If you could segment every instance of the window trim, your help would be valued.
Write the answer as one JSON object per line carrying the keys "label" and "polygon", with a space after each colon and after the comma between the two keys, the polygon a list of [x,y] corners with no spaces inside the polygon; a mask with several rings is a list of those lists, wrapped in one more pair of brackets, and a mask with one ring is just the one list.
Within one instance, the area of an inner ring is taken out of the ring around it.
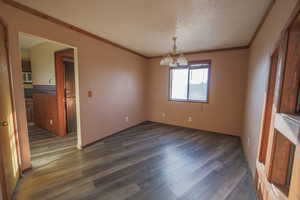
{"label": "window trim", "polygon": [[[211,65],[212,61],[210,60],[200,60],[198,61],[190,61],[188,65],[187,66],[177,67],[169,67],[169,84],[168,91],[168,101],[180,102],[199,103],[204,103],[208,104],[209,102],[209,97],[211,73]],[[190,86],[189,82],[190,78],[190,70],[193,69],[204,69],[202,68],[208,69],[208,75],[207,94],[207,99],[206,101],[198,100],[190,100],[189,97],[189,90]],[[188,68],[188,82],[187,95],[187,99],[175,99],[171,98],[172,88],[172,73],[171,75],[172,69],[185,69]],[[208,66],[191,66],[189,65],[194,65],[192,64],[207,64]]]}

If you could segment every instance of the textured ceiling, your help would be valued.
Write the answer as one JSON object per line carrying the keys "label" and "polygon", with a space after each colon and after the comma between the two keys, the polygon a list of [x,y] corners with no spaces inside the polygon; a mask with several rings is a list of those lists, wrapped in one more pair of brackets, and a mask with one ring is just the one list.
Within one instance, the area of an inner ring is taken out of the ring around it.
{"label": "textured ceiling", "polygon": [[40,11],[46,14],[83,29],[146,56],[154,56],[166,54],[171,50],[171,38],[175,35],[179,37],[178,42],[180,51],[186,52],[243,46],[248,45],[265,13],[272,0],[84,0],[15,0],[20,3]]}

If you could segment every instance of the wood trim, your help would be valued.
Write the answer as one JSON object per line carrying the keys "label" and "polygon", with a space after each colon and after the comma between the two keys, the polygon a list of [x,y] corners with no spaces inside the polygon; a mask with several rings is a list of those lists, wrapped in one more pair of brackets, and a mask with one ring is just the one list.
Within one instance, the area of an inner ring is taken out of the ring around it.
{"label": "wood trim", "polygon": [[[299,92],[300,76],[300,67],[299,69],[300,59],[298,53],[300,50],[300,42],[299,38],[300,34],[300,19],[293,22],[298,22],[292,24],[288,32],[288,43],[286,51],[286,56],[285,65],[287,66],[284,71],[282,86],[280,106],[279,111],[283,113],[290,114],[296,114],[297,101]],[[298,17],[300,18],[300,13]]]}
{"label": "wood trim", "polygon": [[[300,79],[300,73],[298,65],[300,61],[297,54],[300,49],[299,41],[300,27],[300,17],[299,13],[300,9],[300,1],[298,1],[298,5],[289,20],[289,26],[285,28],[276,45],[279,55],[278,60],[276,82],[273,106],[273,115],[271,122],[271,127],[266,162],[264,166],[258,159],[257,165],[257,169],[259,169],[259,177],[260,181],[258,187],[263,187],[263,200],[288,199],[299,199],[300,197],[298,190],[299,188],[299,171],[297,165],[297,161],[299,161],[299,155],[293,153],[295,148],[299,151],[300,146],[298,137],[300,129],[299,122],[300,117],[295,115],[296,99],[298,95]],[[289,186],[292,163],[292,157],[294,154],[292,181]]]}
{"label": "wood trim", "polygon": [[[300,60],[298,54],[300,47],[299,43],[300,27],[300,16],[298,12],[295,18],[292,21],[292,22],[286,31],[287,44],[283,46],[284,51],[282,55],[286,57],[283,63],[285,67],[281,77],[283,77],[277,80],[281,83],[280,91],[278,96],[280,100],[278,106],[278,112],[282,113],[291,114],[295,114],[298,95],[300,79],[300,75],[299,66]],[[275,148],[272,149],[272,154],[271,167],[269,168],[269,172],[271,169],[270,178],[270,182],[279,184],[279,188],[286,183],[288,173],[290,157],[291,147],[292,149],[292,143],[296,141],[297,146],[297,137],[295,141],[293,141],[293,134],[298,134],[298,128],[293,128],[290,123],[287,128],[289,129],[281,128],[287,125],[284,120],[280,120],[279,115],[277,115],[277,120],[274,127],[275,130],[274,145]],[[288,197],[289,187],[283,190]],[[278,128],[282,131],[278,131],[277,127]]]}
{"label": "wood trim", "polygon": [[[127,130],[138,126],[144,123],[149,122],[158,123],[156,124],[170,125],[178,127],[187,128],[191,128],[186,126],[182,126],[166,123],[158,122],[146,120],[137,124],[121,130],[121,131],[116,132],[108,136],[106,136],[95,141],[88,144],[82,146],[83,150],[85,148],[93,145],[104,140],[105,139],[115,136],[118,134],[122,133],[122,132]],[[210,131],[211,130],[198,129],[194,129],[197,130],[210,133],[224,135],[228,136],[229,135],[233,137],[240,138],[240,137],[234,134],[230,134],[218,132]]]}
{"label": "wood trim", "polygon": [[[58,19],[54,17],[50,16],[28,6],[22,4],[13,0],[3,0],[3,2],[11,6],[41,18],[49,21],[55,24],[57,24],[65,27],[72,30],[88,36],[101,41],[107,43],[116,47],[137,55],[146,59],[149,59],[160,58],[164,56],[153,56],[151,57],[143,55],[139,53],[128,48],[122,46],[111,41],[94,34],[75,26]],[[226,48],[212,49],[208,50],[204,50],[189,52],[182,52],[186,55],[192,55],[202,53],[210,53],[222,51],[230,51],[235,50],[248,49],[250,45],[244,45],[242,46],[230,47]]]}
{"label": "wood trim", "polygon": [[287,31],[281,36],[277,47],[278,49],[278,56],[279,54],[278,60],[278,64],[277,75],[276,79],[279,80],[276,82],[275,91],[274,102],[276,111],[277,113],[280,109],[280,104],[281,100],[280,96],[282,91],[284,75],[284,73],[286,66],[286,60],[288,45],[289,35]]}
{"label": "wood trim", "polygon": [[[9,83],[10,89],[11,103],[13,114],[13,119],[14,129],[14,133],[16,146],[16,150],[18,163],[17,162],[19,174],[20,177],[22,174],[21,161],[20,144],[17,130],[17,125],[16,110],[14,101],[13,90],[13,82],[11,70],[12,67],[10,59],[9,48],[10,50],[9,41],[8,26],[6,22],[0,16],[0,24],[3,25],[5,33],[4,38],[5,36],[5,45],[7,61],[7,67]],[[7,187],[4,174],[5,174],[4,167],[0,161],[0,176],[4,177],[0,180],[0,181],[3,181],[2,185],[1,183],[2,191],[4,194],[4,200],[8,200],[11,198],[7,195],[9,195],[7,191]],[[2,159],[1,155],[0,159]]]}
{"label": "wood trim", "polygon": [[267,153],[268,146],[271,127],[271,123],[273,114],[273,109],[274,97],[276,85],[276,81],[278,65],[278,60],[279,54],[278,56],[278,51],[275,51],[271,58],[271,64],[269,69],[269,73],[268,86],[267,93],[266,102],[264,110],[264,116],[263,127],[260,140],[261,141],[260,148],[259,157],[259,161],[265,164]]}
{"label": "wood trim", "polygon": [[293,176],[291,182],[291,184],[289,196],[290,200],[299,200],[300,198],[300,192],[299,188],[300,182],[299,176],[300,178],[300,148],[299,144],[296,148],[295,154],[294,157],[294,161]]}
{"label": "wood trim", "polygon": [[276,2],[276,0],[272,0],[269,5],[263,17],[256,30],[250,41],[249,46],[252,46],[253,43],[261,29],[266,20],[270,13]]}
{"label": "wood trim", "polygon": [[289,156],[291,148],[291,142],[281,133],[276,129],[275,128],[274,147],[275,147],[273,151],[272,161],[271,165],[272,165],[271,169],[270,178],[270,182],[275,184],[284,185],[286,181],[287,175]]}
{"label": "wood trim", "polygon": [[232,133],[218,132],[205,129],[194,128],[188,127],[190,126],[182,125],[174,124],[166,122],[161,122],[153,120],[147,120],[144,122],[151,122],[159,124],[169,125],[181,128],[187,128],[201,131],[210,133],[222,135],[234,137],[238,139],[240,139],[240,135],[239,137],[236,133]]}
{"label": "wood trim", "polygon": [[[146,59],[151,59],[160,58],[164,56],[155,56],[149,57],[122,46],[111,41],[103,38],[95,34],[89,32],[73,25],[67,23],[63,21],[43,13],[35,9],[31,8],[13,0],[3,0],[3,2],[11,6],[24,11],[33,15],[49,21],[56,24],[60,25],[72,30],[88,36],[101,41],[107,43],[116,47],[132,53],[136,55],[140,56]],[[182,52],[186,55],[191,55],[203,53],[210,53],[222,51],[230,51],[235,50],[248,49],[253,43],[259,32],[266,20],[269,14],[276,2],[276,0],[273,0],[270,4],[264,16],[256,30],[248,45],[234,47],[205,50],[190,52]],[[297,5],[295,10],[297,11],[300,10],[300,2],[298,1]],[[288,27],[291,22],[288,19],[289,23],[287,23],[286,27]],[[295,16],[295,14],[292,14],[292,20]],[[283,33],[285,30],[284,28]]]}
{"label": "wood trim", "polygon": [[[52,17],[37,10],[24,5],[20,3],[13,0],[3,0],[3,2],[11,6],[24,11],[33,15],[49,21],[55,24],[57,24],[65,27],[72,30],[88,36],[101,41],[107,43],[116,47],[137,55],[146,59],[150,59],[164,57],[162,56],[154,56],[150,57],[146,56],[127,48],[99,36],[95,34],[89,32],[73,25],[67,23],[54,17]],[[248,49],[250,45],[245,45],[243,46],[232,47],[226,48],[213,49],[209,50],[204,50],[192,52],[182,52],[186,55],[190,55],[202,53],[209,53],[223,51],[230,51],[235,50]]]}
{"label": "wood trim", "polygon": [[[258,179],[257,184],[258,182],[257,188],[260,189],[261,193],[260,198],[263,198],[259,200],[288,200],[288,199],[284,193],[268,181],[268,179],[265,175],[265,169],[263,164],[261,163],[257,163],[256,171],[258,176]],[[275,194],[276,196],[273,195]]]}
{"label": "wood trim", "polygon": [[[277,113],[279,109],[280,101],[281,101],[280,97],[282,89],[283,76],[284,72],[286,66],[285,65],[286,54],[288,41],[288,35],[286,32],[280,39],[280,43],[279,43],[277,48],[276,49],[278,52],[278,60],[277,69],[276,80],[274,96],[273,103],[273,113]],[[274,156],[275,148],[275,142],[274,142],[276,139],[274,125],[274,119],[272,116],[271,121],[271,125],[268,142],[268,148],[265,166],[266,166],[266,175],[268,180],[271,180],[271,177],[273,165]]]}
{"label": "wood trim", "polygon": [[119,131],[108,136],[106,136],[95,141],[88,144],[82,146],[82,148],[85,148],[93,145],[99,142],[109,138],[117,135],[124,131],[125,131],[138,126],[146,122],[147,122],[149,121],[144,121],[142,122],[141,122],[137,124],[121,130],[122,131]]}
{"label": "wood trim", "polygon": [[285,25],[280,34],[280,36],[277,41],[277,43],[276,41],[273,47],[273,51],[275,51],[275,50],[279,45],[280,47],[280,45],[282,38],[284,38],[289,28],[293,23],[296,19],[300,11],[300,0],[297,0],[297,3],[292,12],[292,13],[288,19]]}
{"label": "wood trim", "polygon": [[[275,44],[273,48],[273,51],[275,51],[277,47],[278,47],[282,37],[283,37],[288,28],[289,27],[290,27],[292,23],[293,23],[297,16],[300,11],[300,0],[297,0],[297,3],[283,29],[281,32],[281,35]],[[269,6],[263,18],[251,40],[248,46],[251,47],[253,43],[261,29],[266,20],[270,13],[276,2],[276,0],[272,0],[272,1]]]}
{"label": "wood trim", "polygon": [[[5,174],[4,168],[3,164],[4,164],[2,161],[2,154],[0,151],[0,186],[1,186],[4,200],[8,200],[9,199],[7,191],[6,180],[4,179],[6,179],[4,174]],[[3,25],[4,28],[6,33],[5,35],[7,38],[7,26],[6,24],[0,16],[0,24]],[[5,43],[7,44],[7,40]],[[1,148],[0,150],[1,152]]]}
{"label": "wood trim", "polygon": [[[190,64],[188,65],[199,64],[206,64],[211,65],[212,64],[212,60],[208,59],[206,60],[194,60],[187,62]],[[192,67],[195,68],[200,68],[198,67]]]}
{"label": "wood trim", "polygon": [[4,20],[0,17],[0,23],[5,27],[6,35],[6,43],[5,41],[6,46],[7,58],[8,72],[9,76],[10,94],[12,102],[13,119],[14,129],[14,133],[16,141],[17,154],[18,158],[18,164],[20,175],[22,174],[21,163],[21,159],[20,146],[18,134],[17,121],[15,103],[13,93],[13,81],[12,70],[11,72],[12,67],[10,59],[9,48],[10,50],[9,41],[8,27]]}
{"label": "wood trim", "polygon": [[4,163],[2,161],[2,156],[0,151],[0,186],[2,189],[1,188],[2,194],[1,193],[0,195],[2,195],[3,199],[4,200],[9,200],[9,198],[7,192],[6,180],[4,179],[6,179],[4,175],[5,174],[4,167]]}
{"label": "wood trim", "polygon": [[57,109],[57,117],[58,121],[57,128],[57,135],[62,137],[67,135],[66,122],[65,98],[65,92],[64,87],[65,89],[64,76],[64,69],[63,58],[66,57],[75,59],[74,58],[74,50],[72,49],[66,49],[64,50],[55,52],[55,64],[56,84],[56,89]]}
{"label": "wood trim", "polygon": [[241,50],[248,49],[249,47],[249,45],[243,45],[245,46],[240,46],[225,48],[214,49],[208,50],[204,50],[189,52],[183,52],[184,55],[191,55],[207,53],[211,53],[224,51],[228,51]]}
{"label": "wood trim", "polygon": [[[242,50],[249,49],[249,45],[245,45],[243,46],[232,47],[226,48],[221,48],[217,49],[205,50],[189,52],[182,52],[183,54],[187,56],[187,55],[191,55],[207,53],[213,53],[218,52],[227,51]],[[155,59],[165,57],[163,56],[151,56],[153,57],[148,57],[148,59]]]}
{"label": "wood trim", "polygon": [[54,17],[50,16],[28,6],[22,4],[13,0],[3,0],[3,2],[11,6],[24,11],[33,15],[49,21],[55,24],[57,24],[63,26],[68,29],[75,31],[90,37],[106,43],[118,48],[119,48],[131,53],[147,59],[148,57],[145,56],[141,54],[123,46],[115,43],[109,40],[103,38],[97,35],[82,29],[78,27],[65,22]]}

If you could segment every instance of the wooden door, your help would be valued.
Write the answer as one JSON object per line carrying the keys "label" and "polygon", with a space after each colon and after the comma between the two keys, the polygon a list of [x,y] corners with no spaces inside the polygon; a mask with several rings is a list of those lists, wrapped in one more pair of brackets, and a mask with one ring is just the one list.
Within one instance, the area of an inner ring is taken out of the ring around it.
{"label": "wooden door", "polygon": [[68,49],[56,52],[55,53],[55,61],[56,81],[56,88],[57,108],[57,113],[58,111],[57,120],[58,124],[57,125],[57,135],[61,136],[62,137],[67,135],[67,115],[66,110],[65,85],[65,67],[64,62],[66,58],[68,58],[72,60],[74,60],[74,50],[72,49]]}
{"label": "wooden door", "polygon": [[12,198],[12,195],[19,177],[19,165],[17,145],[16,137],[14,129],[14,125],[13,110],[11,92],[11,88],[9,76],[9,69],[7,52],[6,39],[6,30],[4,26],[0,23],[0,85],[0,145],[0,180],[2,188],[3,199],[7,200]]}
{"label": "wooden door", "polygon": [[266,101],[264,117],[264,121],[260,148],[259,161],[265,164],[267,154],[268,146],[269,135],[271,126],[271,120],[272,122],[274,107],[277,105],[274,105],[274,98],[276,82],[277,71],[278,61],[278,50],[276,50],[271,59],[271,66],[269,72],[269,77],[267,94]]}
{"label": "wooden door", "polygon": [[64,61],[65,71],[65,95],[66,111],[67,131],[68,133],[75,132],[76,132],[76,105],[75,86],[75,79],[74,66],[74,62],[70,61]]}
{"label": "wooden door", "polygon": [[[265,122],[260,143],[260,157],[257,163],[257,186],[259,195],[261,200],[300,200],[299,179],[300,181],[300,116],[297,110],[297,104],[299,99],[300,81],[300,14],[282,35],[282,39],[278,44],[277,49],[272,58],[272,67],[275,69],[273,65],[277,65],[277,77],[274,71],[271,67],[271,78],[269,82],[269,88],[268,93],[272,99],[267,98]],[[273,81],[272,74],[276,79]]]}
{"label": "wooden door", "polygon": [[3,200],[3,194],[1,184],[0,182],[0,200]]}

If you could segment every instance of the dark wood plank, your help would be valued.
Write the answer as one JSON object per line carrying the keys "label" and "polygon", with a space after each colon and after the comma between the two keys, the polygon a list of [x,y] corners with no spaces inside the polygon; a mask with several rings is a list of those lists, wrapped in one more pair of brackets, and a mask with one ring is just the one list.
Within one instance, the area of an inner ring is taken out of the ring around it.
{"label": "dark wood plank", "polygon": [[76,147],[77,141],[76,133],[69,134],[65,137],[61,138],[52,133],[47,130],[39,128],[34,125],[28,125],[28,129],[30,144],[31,155],[31,159],[33,167],[36,168],[46,165],[59,158],[72,152],[77,151]]}
{"label": "dark wood plank", "polygon": [[[121,132],[85,148],[81,151],[77,150],[69,152],[65,155],[63,151],[54,153],[58,158],[47,164],[34,169],[27,174],[21,181],[18,188],[17,199],[49,199],[62,200],[67,199],[78,200],[82,199],[87,200],[91,199],[110,200],[155,200],[169,200],[208,199],[229,200],[238,199],[249,200],[256,199],[256,196],[249,170],[242,151],[240,139],[236,137],[179,127],[149,122],[146,122],[140,125]],[[36,152],[43,151],[43,142],[39,139]],[[55,141],[53,138],[45,138],[45,144],[52,146],[50,140]],[[59,145],[56,140],[54,146]],[[245,194],[240,194],[241,190]]]}
{"label": "dark wood plank", "polygon": [[56,95],[57,115],[58,122],[57,127],[57,131],[58,135],[62,137],[67,135],[66,113],[65,102],[65,69],[63,60],[65,57],[74,59],[74,49],[66,49],[59,51],[55,52],[55,68],[56,88]]}

